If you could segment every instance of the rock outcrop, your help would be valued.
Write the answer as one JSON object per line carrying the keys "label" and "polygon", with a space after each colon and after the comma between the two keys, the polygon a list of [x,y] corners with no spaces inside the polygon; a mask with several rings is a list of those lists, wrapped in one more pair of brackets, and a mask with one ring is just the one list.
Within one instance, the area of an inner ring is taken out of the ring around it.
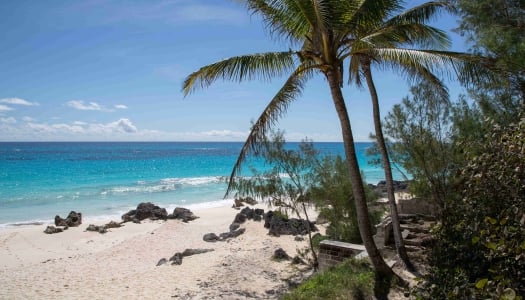
{"label": "rock outcrop", "polygon": [[158,220],[167,220],[168,215],[166,209],[155,205],[150,202],[140,203],[136,209],[130,211],[122,216],[123,222],[127,222],[131,221],[136,223],[141,221],[145,219]]}
{"label": "rock outcrop", "polygon": [[56,215],[54,220],[55,226],[74,227],[78,226],[82,224],[82,214],[79,212],[71,211],[65,219],[62,218],[58,215]]}
{"label": "rock outcrop", "polygon": [[52,234],[62,232],[63,230],[64,229],[53,226],[47,226],[47,227],[44,231],[44,233],[48,234]]}
{"label": "rock outcrop", "polygon": [[169,261],[170,261],[172,265],[181,265],[183,257],[200,254],[206,253],[212,251],[214,251],[214,249],[185,249],[182,253],[180,252],[175,253],[169,260],[166,260],[166,258],[163,258],[159,260],[156,266],[160,266],[167,263]]}
{"label": "rock outcrop", "polygon": [[309,230],[313,232],[318,230],[314,223],[306,220],[293,218],[287,218],[280,213],[276,213],[272,211],[268,211],[264,216],[265,224],[264,222],[264,227],[269,229],[269,234],[274,236],[287,235],[303,235],[308,234]]}
{"label": "rock outcrop", "polygon": [[192,221],[198,218],[196,215],[195,215],[188,209],[180,207],[178,207],[174,209],[173,213],[167,216],[168,219],[179,219],[186,223],[190,221]]}

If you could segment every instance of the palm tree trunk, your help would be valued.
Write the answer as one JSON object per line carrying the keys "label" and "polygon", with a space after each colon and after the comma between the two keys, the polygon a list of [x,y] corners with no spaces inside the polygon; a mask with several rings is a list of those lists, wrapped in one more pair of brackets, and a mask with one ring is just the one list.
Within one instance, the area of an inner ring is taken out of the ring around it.
{"label": "palm tree trunk", "polygon": [[396,251],[402,262],[409,271],[414,271],[414,267],[407,254],[402,236],[401,231],[393,184],[393,176],[385,140],[383,135],[381,121],[378,97],[374,82],[373,83],[372,74],[369,61],[362,64],[364,73],[371,97],[373,108],[373,116],[375,128],[375,133],[379,150],[381,154],[382,162],[385,175],[388,201],[390,206],[390,211],[392,223]]}
{"label": "palm tree trunk", "polygon": [[366,196],[360,171],[357,160],[355,151],[353,135],[347,109],[344,100],[336,71],[330,70],[325,73],[330,89],[332,98],[340,121],[346,158],[348,164],[355,204],[358,224],[360,234],[369,257],[373,265],[378,278],[391,278],[394,274],[390,267],[386,264],[377,248],[373,239],[367,204],[366,200]]}

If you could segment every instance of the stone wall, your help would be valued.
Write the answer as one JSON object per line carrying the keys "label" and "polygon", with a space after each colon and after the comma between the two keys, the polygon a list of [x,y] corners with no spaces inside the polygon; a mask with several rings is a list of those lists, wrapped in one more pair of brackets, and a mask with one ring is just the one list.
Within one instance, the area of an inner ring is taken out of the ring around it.
{"label": "stone wall", "polygon": [[361,245],[329,240],[324,240],[320,242],[320,248],[318,260],[319,262],[319,270],[322,271],[334,266],[340,263],[348,258],[359,256],[360,257],[366,256],[366,250],[364,246],[365,245]]}

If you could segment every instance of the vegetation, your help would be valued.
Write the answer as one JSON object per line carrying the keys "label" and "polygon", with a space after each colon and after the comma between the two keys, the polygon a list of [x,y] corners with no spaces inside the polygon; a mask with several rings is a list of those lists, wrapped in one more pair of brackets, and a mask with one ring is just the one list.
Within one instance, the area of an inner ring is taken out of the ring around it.
{"label": "vegetation", "polygon": [[319,299],[365,299],[372,298],[374,294],[374,272],[369,263],[365,260],[347,260],[342,264],[324,272],[315,275],[310,279],[283,297],[284,300]]}

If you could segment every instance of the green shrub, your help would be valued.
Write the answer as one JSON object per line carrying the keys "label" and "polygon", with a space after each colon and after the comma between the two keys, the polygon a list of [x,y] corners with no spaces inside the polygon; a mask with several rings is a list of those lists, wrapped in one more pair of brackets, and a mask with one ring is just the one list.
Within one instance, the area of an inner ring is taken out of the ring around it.
{"label": "green shrub", "polygon": [[296,289],[291,291],[282,298],[286,300],[315,299],[366,299],[371,298],[374,294],[374,271],[366,260],[360,260],[350,259],[339,265],[324,272],[317,274],[302,284]]}

